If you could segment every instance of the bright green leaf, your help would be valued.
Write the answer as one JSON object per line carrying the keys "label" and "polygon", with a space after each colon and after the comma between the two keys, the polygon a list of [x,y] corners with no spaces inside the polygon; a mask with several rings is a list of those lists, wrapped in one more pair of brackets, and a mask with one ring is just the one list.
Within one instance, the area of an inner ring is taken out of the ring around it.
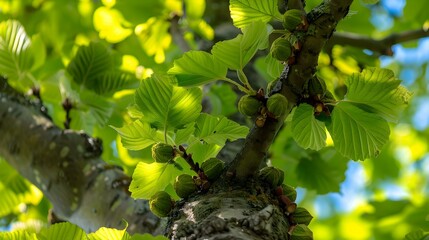
{"label": "bright green leaf", "polygon": [[319,150],[326,146],[326,137],[327,139],[325,124],[314,117],[314,108],[310,105],[306,104],[302,104],[297,107],[294,113],[292,121],[292,129],[293,137],[298,144],[305,149],[309,148],[315,150]]}
{"label": "bright green leaf", "polygon": [[0,75],[5,75],[11,80],[21,80],[26,77],[27,72],[31,69],[33,62],[33,57],[30,50],[31,42],[24,29],[21,24],[17,21],[13,20],[9,20],[0,23]]}
{"label": "bright green leaf", "polygon": [[268,37],[267,25],[259,21],[257,22],[253,22],[245,28],[243,30],[243,34],[239,34],[238,36],[233,39],[219,42],[214,45],[211,52],[216,59],[226,64],[230,69],[235,70],[243,69],[246,64],[250,61],[258,49],[266,47],[266,41]]}
{"label": "bright green leaf", "polygon": [[195,130],[195,127],[193,123],[189,124],[189,125],[182,129],[180,129],[176,131],[174,141],[175,145],[178,145],[186,143],[190,137],[191,137]]}
{"label": "bright green leaf", "polygon": [[429,237],[429,233],[425,233],[422,229],[418,229],[408,233],[405,237],[405,240],[427,240]]}
{"label": "bright green leaf", "polygon": [[212,143],[221,146],[223,146],[227,140],[233,141],[238,139],[243,138],[247,135],[249,130],[248,128],[226,118],[222,116],[218,117],[213,116],[203,113],[197,118],[196,123],[196,127],[195,136],[203,140],[208,143]]}
{"label": "bright green leaf", "polygon": [[261,21],[265,23],[269,22],[272,18],[281,19],[281,15],[278,10],[277,1],[272,1],[250,0],[230,0],[230,6],[231,18],[233,19],[233,23],[236,27],[241,28],[246,26],[250,24],[255,21]]}
{"label": "bright green leaf", "polygon": [[88,236],[87,236],[89,240],[108,240],[106,239],[113,240],[127,240],[131,239],[131,237],[126,230],[127,229],[120,230],[112,228],[109,228],[103,227],[99,229],[96,232],[88,234]]}
{"label": "bright green leaf", "polygon": [[227,67],[220,62],[215,60],[214,56],[206,52],[200,51],[190,51],[185,53],[182,57],[174,61],[174,66],[167,72],[170,74],[175,74],[178,81],[178,86],[195,86],[205,84],[209,82],[225,78],[227,71]]}
{"label": "bright green leaf", "polygon": [[367,158],[377,156],[383,146],[387,141],[389,137],[390,131],[388,123],[381,117],[377,114],[366,112],[352,104],[347,102],[341,102],[336,105],[331,115],[332,119],[332,126],[328,129],[330,132],[336,148],[340,153],[349,158],[356,160],[363,160]]}
{"label": "bright green leaf", "polygon": [[133,75],[119,71],[107,71],[109,72],[104,72],[96,76],[93,80],[86,83],[86,87],[91,90],[96,92],[98,94],[102,95],[109,96],[120,90],[133,88],[137,88],[139,86],[139,82]]}
{"label": "bright green leaf", "polygon": [[202,107],[201,105],[202,93],[199,88],[185,88],[174,86],[170,83],[169,83],[167,78],[154,75],[152,77],[142,81],[140,86],[136,92],[135,99],[136,103],[145,116],[145,120],[153,124],[160,129],[180,128],[193,121],[198,117]]}
{"label": "bright green leaf", "polygon": [[69,240],[86,240],[87,238],[85,233],[82,229],[75,225],[71,223],[67,222],[62,222],[50,226],[50,227],[42,230],[38,236],[40,240],[64,239]]}
{"label": "bright green leaf", "polygon": [[187,149],[187,153],[193,154],[192,155],[192,159],[193,157],[194,162],[197,162],[201,164],[203,161],[216,156],[219,152],[221,150],[221,146],[213,144],[211,144],[203,143],[199,141],[195,141],[194,143],[190,145]]}
{"label": "bright green leaf", "polygon": [[158,163],[154,162],[149,164],[141,162],[139,162],[134,171],[129,189],[133,198],[140,199],[149,199],[152,195],[161,190],[164,190],[168,184],[172,184],[176,176],[180,174],[180,171],[173,164],[163,163]]}
{"label": "bright green leaf", "polygon": [[138,150],[146,148],[155,143],[164,141],[163,133],[158,131],[155,129],[151,128],[150,124],[139,120],[137,120],[132,123],[121,128],[116,128],[112,126],[111,127],[116,130],[121,137],[121,141],[125,148],[132,150]]}
{"label": "bright green leaf", "polygon": [[88,110],[91,115],[100,125],[104,125],[109,119],[112,114],[113,110],[113,103],[110,101],[92,92],[86,91],[81,91],[79,95],[80,95],[80,107],[89,109]]}
{"label": "bright green leaf", "polygon": [[346,79],[345,83],[347,87],[347,94],[344,100],[357,104],[359,107],[368,112],[374,112],[388,121],[395,122],[398,120],[400,114],[408,102],[411,95],[404,87],[400,86],[401,81],[396,79],[393,72],[387,69],[371,68],[362,71],[362,73],[356,73]]}
{"label": "bright green leaf", "polygon": [[0,232],[0,239],[11,240],[38,240],[38,239],[35,233],[28,233],[27,231],[23,230],[16,230],[18,231],[6,232]]}
{"label": "bright green leaf", "polygon": [[237,112],[237,108],[236,104],[231,104],[237,102],[237,93],[233,91],[232,87],[228,84],[224,84],[220,83],[221,84],[215,84],[211,85],[210,90],[207,94],[210,100],[210,113],[213,115],[221,115],[228,116],[236,112]]}

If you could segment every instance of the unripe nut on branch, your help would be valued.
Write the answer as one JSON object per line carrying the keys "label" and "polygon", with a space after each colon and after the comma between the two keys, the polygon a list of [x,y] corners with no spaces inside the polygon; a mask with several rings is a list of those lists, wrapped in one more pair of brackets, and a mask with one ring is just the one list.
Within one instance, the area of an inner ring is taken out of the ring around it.
{"label": "unripe nut on branch", "polygon": [[296,29],[302,23],[303,19],[303,15],[301,11],[302,10],[294,9],[290,9],[285,12],[283,16],[283,25],[285,29],[291,32],[292,31]]}
{"label": "unripe nut on branch", "polygon": [[174,188],[177,195],[182,198],[186,198],[190,195],[196,191],[197,191],[197,187],[194,181],[193,177],[187,174],[182,174],[178,176],[177,176],[174,184]]}
{"label": "unripe nut on branch", "polygon": [[298,207],[293,213],[292,215],[295,222],[299,224],[303,224],[308,226],[311,221],[313,218],[313,217],[306,209],[302,207]]}
{"label": "unripe nut on branch", "polygon": [[284,179],[284,172],[281,170],[277,168],[273,167],[263,167],[259,172],[259,178],[263,181],[267,183],[272,187],[275,188],[276,186],[280,186],[283,183]]}
{"label": "unripe nut on branch", "polygon": [[152,156],[155,161],[159,163],[166,163],[174,159],[175,155],[175,152],[173,146],[160,142],[161,143],[154,144],[152,147]]}
{"label": "unripe nut on branch", "polygon": [[288,39],[282,38],[277,38],[272,44],[270,50],[272,57],[280,61],[288,61],[292,53],[292,48],[291,44]]}
{"label": "unripe nut on branch", "polygon": [[292,229],[289,233],[290,235],[289,239],[292,240],[313,240],[313,235],[312,231],[305,225],[303,224],[299,224],[297,225],[292,227]]}
{"label": "unripe nut on branch", "polygon": [[294,187],[290,186],[291,185],[282,184],[281,186],[283,190],[283,194],[286,196],[293,202],[296,200],[297,194],[297,193]]}
{"label": "unripe nut on branch", "polygon": [[286,113],[288,102],[287,98],[283,95],[279,93],[276,93],[269,97],[267,101],[267,105],[268,111],[275,117],[273,118],[278,118]]}
{"label": "unripe nut on branch", "polygon": [[224,163],[223,161],[216,158],[211,158],[205,161],[201,164],[201,168],[204,172],[204,173],[207,177],[207,179],[211,181],[215,180],[219,177],[222,172],[224,168]]}
{"label": "unripe nut on branch", "polygon": [[152,196],[149,201],[150,210],[156,215],[159,217],[164,217],[168,216],[174,205],[174,202],[171,197],[167,192],[163,191],[159,191]]}
{"label": "unripe nut on branch", "polygon": [[248,116],[253,116],[257,115],[260,110],[261,106],[262,106],[262,102],[258,100],[255,96],[245,95],[241,97],[238,103],[238,109],[241,114]]}

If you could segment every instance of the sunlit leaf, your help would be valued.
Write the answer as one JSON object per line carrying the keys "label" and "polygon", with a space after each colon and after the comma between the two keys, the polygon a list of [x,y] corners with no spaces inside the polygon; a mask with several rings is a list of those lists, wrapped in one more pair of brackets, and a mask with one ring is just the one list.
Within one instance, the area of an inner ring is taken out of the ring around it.
{"label": "sunlit leaf", "polygon": [[227,140],[233,141],[246,136],[249,130],[248,128],[228,119],[225,117],[217,117],[202,113],[196,121],[196,128],[195,135],[206,142],[216,144],[220,146],[223,146]]}
{"label": "sunlit leaf", "polygon": [[11,80],[20,80],[24,78],[27,72],[31,69],[33,62],[33,57],[30,50],[31,42],[24,29],[21,24],[17,21],[13,20],[9,20],[0,23],[0,75],[5,75]]}
{"label": "sunlit leaf", "polygon": [[400,114],[408,102],[411,96],[410,92],[400,85],[401,81],[396,79],[393,72],[387,69],[370,68],[362,71],[362,73],[356,73],[346,79],[345,83],[347,88],[346,100],[354,103],[358,106],[366,111],[376,113],[388,121],[395,122],[398,120]]}
{"label": "sunlit leaf", "polygon": [[52,225],[48,228],[42,230],[38,236],[39,240],[63,239],[74,240],[86,240],[87,238],[85,233],[82,229],[75,225],[71,223],[67,222],[63,222]]}
{"label": "sunlit leaf", "polygon": [[[99,33],[99,37],[111,43],[117,43],[122,41],[131,34],[133,33],[133,29],[131,28],[131,24],[127,23],[123,16],[121,12],[116,9],[105,7],[100,7],[95,10],[93,17],[94,27]],[[123,26],[129,26],[127,27]]]}
{"label": "sunlit leaf", "polygon": [[219,152],[221,150],[221,146],[215,144],[211,144],[203,143],[199,141],[196,141],[187,148],[187,153],[191,153],[194,161],[200,163],[200,165],[203,161],[216,156]]}
{"label": "sunlit leaf", "polygon": [[144,23],[137,25],[135,29],[135,33],[140,41],[141,45],[143,49],[149,56],[154,56],[155,63],[163,63],[165,60],[165,49],[171,46],[172,36],[169,34],[170,22],[162,18],[153,17]]}
{"label": "sunlit leaf", "polygon": [[27,231],[23,230],[17,230],[19,231],[5,232],[0,232],[0,239],[11,240],[38,240],[38,239],[35,233],[28,233]]}
{"label": "sunlit leaf", "polygon": [[169,78],[153,75],[152,77],[142,81],[140,86],[136,92],[135,99],[136,103],[145,116],[145,120],[153,124],[161,129],[180,128],[193,121],[198,117],[201,110],[201,104],[202,94],[200,88],[185,88],[174,86],[168,82]]}
{"label": "sunlit leaf", "polygon": [[315,150],[319,150],[326,146],[326,137],[327,139],[325,124],[314,117],[314,109],[311,105],[305,104],[300,104],[295,111],[293,115],[292,126],[292,130],[293,136],[295,140],[299,145],[305,149],[309,148]]}
{"label": "sunlit leaf", "polygon": [[168,184],[172,184],[175,178],[180,172],[173,164],[163,163],[156,163],[156,162],[148,164],[147,163],[139,162],[134,171],[129,189],[133,198],[144,199],[148,199],[157,192],[164,189]]}
{"label": "sunlit leaf", "polygon": [[206,94],[210,99],[210,113],[213,115],[221,115],[228,116],[236,112],[237,112],[237,108],[236,104],[231,104],[237,102],[237,93],[233,91],[231,85],[227,84],[214,84],[210,86],[210,91]]}
{"label": "sunlit leaf", "polygon": [[265,42],[268,36],[266,24],[259,21],[257,22],[253,22],[249,25],[243,29],[243,34],[240,34],[236,37],[234,39],[222,41],[215,44],[212,49],[212,53],[216,60],[218,60],[226,64],[230,69],[234,70],[243,69],[244,67],[251,59],[257,51],[258,49],[266,47]]}
{"label": "sunlit leaf", "polygon": [[164,141],[163,133],[158,131],[155,129],[151,128],[150,124],[139,120],[137,120],[132,123],[128,125],[126,125],[121,128],[117,128],[113,127],[118,133],[121,137],[121,141],[124,147],[131,150],[138,150],[143,149],[155,143]]}
{"label": "sunlit leaf", "polygon": [[404,240],[427,240],[429,237],[429,233],[426,232],[426,233],[421,229],[417,230],[415,230],[407,234],[406,235]]}
{"label": "sunlit leaf", "polygon": [[201,51],[190,51],[185,53],[182,57],[174,61],[174,66],[167,72],[170,74],[175,74],[177,78],[179,86],[195,86],[204,84],[213,81],[225,78],[227,71],[227,67],[220,62],[215,60],[214,56],[208,53]]}
{"label": "sunlit leaf", "polygon": [[102,227],[95,232],[87,235],[88,239],[89,240],[108,240],[106,239],[113,240],[127,240],[131,239],[131,237],[126,230],[126,229],[121,230],[117,229],[111,228]]}
{"label": "sunlit leaf", "polygon": [[261,21],[265,23],[269,22],[272,18],[281,19],[281,15],[278,10],[277,1],[272,1],[250,0],[230,0],[230,7],[231,17],[235,26],[241,28],[255,21]]}
{"label": "sunlit leaf", "polygon": [[390,131],[388,123],[381,117],[377,114],[366,112],[352,104],[347,102],[341,102],[336,105],[332,113],[332,127],[328,128],[330,132],[336,148],[339,152],[345,156],[355,160],[363,160],[367,158],[377,156],[383,146],[388,140]]}
{"label": "sunlit leaf", "polygon": [[195,128],[194,123],[190,123],[189,125],[182,129],[177,130],[175,134],[174,144],[179,145],[187,142],[188,140],[193,134],[195,130]]}
{"label": "sunlit leaf", "polygon": [[109,71],[103,73],[99,75],[91,81],[86,84],[87,88],[94,91],[98,94],[102,95],[109,96],[120,90],[132,88],[137,88],[139,85],[139,81],[131,74],[118,71]]}

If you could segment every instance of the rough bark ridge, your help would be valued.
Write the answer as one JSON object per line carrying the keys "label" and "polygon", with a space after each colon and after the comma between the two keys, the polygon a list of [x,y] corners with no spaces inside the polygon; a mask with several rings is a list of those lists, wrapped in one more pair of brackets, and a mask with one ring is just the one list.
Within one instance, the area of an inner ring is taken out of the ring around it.
{"label": "rough bark ridge", "polygon": [[[93,231],[102,226],[122,228],[121,219],[127,220],[129,224],[129,232],[149,233],[156,234],[160,232],[160,221],[149,212],[145,202],[132,200],[121,181],[127,178],[121,170],[109,167],[99,156],[101,150],[97,145],[97,141],[83,133],[72,131],[63,131],[52,124],[52,122],[25,100],[10,94],[4,89],[5,83],[0,83],[0,155],[19,171],[24,176],[41,189],[53,204],[55,214],[62,219],[76,224],[87,231]],[[196,239],[287,239],[289,224],[282,209],[269,189],[252,181],[245,186],[234,186],[234,181],[227,184],[220,180],[209,193],[194,196],[181,204],[177,204],[177,209],[171,216],[167,234],[173,239],[179,239],[185,236]],[[290,110],[297,102],[307,80],[315,73],[319,54],[322,48],[333,32],[337,24],[347,13],[352,0],[327,0],[308,14],[309,26],[308,31],[301,33],[302,48],[294,65],[286,67],[281,79],[282,84],[280,92],[289,98]],[[254,127],[245,142],[244,146],[232,166],[237,169],[236,176],[242,180],[252,176],[259,166],[274,138],[283,123],[283,118],[277,121],[267,122],[263,128]]]}
{"label": "rough bark ridge", "polygon": [[140,200],[135,201],[129,195],[127,181],[128,177],[119,169],[108,165],[99,157],[102,151],[100,141],[90,137],[82,132],[62,130],[57,127],[36,108],[37,104],[29,101],[22,96],[15,94],[9,89],[5,81],[1,79],[0,86],[0,155],[44,193],[53,205],[53,211],[56,217],[76,224],[88,232],[94,231],[103,226],[119,228],[124,228],[123,218],[129,223],[128,231],[133,232],[141,232],[160,233],[160,221],[148,209],[147,202]]}

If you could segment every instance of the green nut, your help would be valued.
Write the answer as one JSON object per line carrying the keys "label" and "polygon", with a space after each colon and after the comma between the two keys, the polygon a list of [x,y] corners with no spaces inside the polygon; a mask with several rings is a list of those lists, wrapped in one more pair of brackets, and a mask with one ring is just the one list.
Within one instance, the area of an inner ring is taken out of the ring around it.
{"label": "green nut", "polygon": [[327,90],[326,84],[325,84],[324,80],[318,78],[318,77],[315,76],[311,78],[308,83],[308,92],[310,96],[318,96],[320,100],[323,96],[324,96]]}
{"label": "green nut", "polygon": [[269,112],[273,114],[275,118],[278,118],[286,113],[288,102],[287,98],[283,95],[279,93],[276,93],[269,97],[267,101],[267,107]]}
{"label": "green nut", "polygon": [[152,156],[155,161],[159,163],[166,163],[170,161],[175,158],[175,153],[174,149],[171,145],[160,142],[161,143],[154,144],[152,147]]}
{"label": "green nut", "polygon": [[293,229],[289,232],[290,236],[289,240],[313,240],[313,235],[312,231],[305,225],[303,224],[299,224],[297,225],[292,227]]}
{"label": "green nut", "polygon": [[286,30],[290,31],[290,32],[294,30],[301,24],[303,19],[302,18],[303,16],[301,10],[295,9],[291,9],[287,11],[286,11],[283,16],[283,25]]}
{"label": "green nut", "polygon": [[245,95],[241,97],[238,103],[238,109],[241,114],[248,116],[253,116],[257,115],[262,105],[261,101],[260,101],[253,96],[247,95]]}
{"label": "green nut", "polygon": [[299,207],[294,211],[294,212],[292,216],[294,221],[299,224],[303,224],[308,226],[311,221],[313,217],[305,208]]}
{"label": "green nut", "polygon": [[290,186],[291,185],[282,184],[281,186],[283,190],[283,194],[286,196],[293,202],[296,200],[297,194],[297,193],[294,187]]}
{"label": "green nut", "polygon": [[272,57],[280,61],[288,61],[289,57],[290,58],[292,51],[292,47],[290,43],[287,39],[283,38],[277,38],[273,43],[270,50]]}
{"label": "green nut", "polygon": [[222,172],[224,168],[224,163],[223,161],[216,158],[210,158],[202,163],[201,166],[202,170],[203,170],[205,175],[207,176],[208,180],[212,181],[217,179],[220,175]]}
{"label": "green nut", "polygon": [[149,201],[150,210],[156,215],[159,217],[164,217],[168,216],[174,205],[174,202],[168,193],[164,191],[159,191],[152,196]]}
{"label": "green nut", "polygon": [[273,167],[263,167],[259,172],[259,178],[263,181],[269,184],[270,184],[271,187],[276,188],[274,187],[279,186],[283,183],[284,179],[284,172],[281,170],[277,168]]}
{"label": "green nut", "polygon": [[178,176],[177,176],[174,184],[174,188],[177,195],[182,198],[186,198],[197,190],[197,187],[194,181],[193,177],[187,174],[182,174]]}

